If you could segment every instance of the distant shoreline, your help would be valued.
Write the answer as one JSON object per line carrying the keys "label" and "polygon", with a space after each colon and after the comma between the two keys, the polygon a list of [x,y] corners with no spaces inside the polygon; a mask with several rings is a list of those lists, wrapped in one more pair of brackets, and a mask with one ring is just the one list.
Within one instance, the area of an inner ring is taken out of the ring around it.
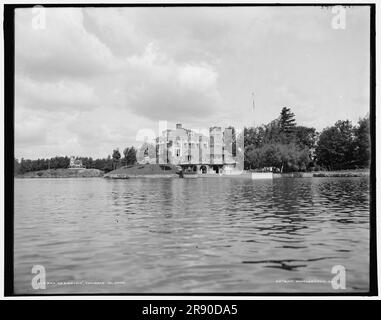
{"label": "distant shoreline", "polygon": [[[172,167],[168,172],[157,172],[150,168],[156,165],[146,165],[151,167],[140,171],[134,170],[139,166],[143,169],[144,165],[137,165],[127,168],[123,167],[107,173],[97,169],[53,169],[29,172],[22,174],[15,175],[14,177],[19,179],[32,178],[87,178],[102,177],[112,179],[123,179],[146,178],[178,178],[179,176]],[[318,171],[314,172],[300,172],[278,173],[273,173],[273,179],[284,178],[295,178],[346,177],[366,177],[370,175],[370,169],[357,169],[355,170]],[[251,178],[251,172],[246,171],[241,174],[234,175],[218,174],[195,174],[189,175],[185,174],[183,178],[207,178],[211,177],[216,178],[220,177],[227,178]],[[257,172],[258,175],[262,174]]]}
{"label": "distant shoreline", "polygon": [[28,178],[83,178],[103,177],[104,173],[103,171],[96,169],[75,168],[77,169],[50,169],[46,170],[34,171],[27,172],[23,174],[18,174],[13,177],[23,179]]}

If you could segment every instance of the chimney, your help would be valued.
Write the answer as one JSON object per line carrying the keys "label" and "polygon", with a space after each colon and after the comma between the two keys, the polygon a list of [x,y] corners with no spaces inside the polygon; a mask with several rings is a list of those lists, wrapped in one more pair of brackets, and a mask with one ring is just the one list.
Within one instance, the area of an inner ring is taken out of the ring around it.
{"label": "chimney", "polygon": [[183,124],[180,123],[176,124],[176,129],[182,129],[182,125]]}

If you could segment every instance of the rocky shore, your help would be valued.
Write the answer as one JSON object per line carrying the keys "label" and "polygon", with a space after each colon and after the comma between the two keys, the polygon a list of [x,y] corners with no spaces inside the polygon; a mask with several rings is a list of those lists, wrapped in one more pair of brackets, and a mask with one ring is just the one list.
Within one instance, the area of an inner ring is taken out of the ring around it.
{"label": "rocky shore", "polygon": [[143,178],[175,178],[179,177],[179,170],[176,166],[168,164],[163,165],[155,164],[138,164],[136,165],[131,165],[122,167],[112,171],[104,175],[105,178],[118,179]]}
{"label": "rocky shore", "polygon": [[14,176],[17,178],[82,178],[101,177],[105,174],[103,171],[96,169],[84,169],[53,169],[29,172]]}

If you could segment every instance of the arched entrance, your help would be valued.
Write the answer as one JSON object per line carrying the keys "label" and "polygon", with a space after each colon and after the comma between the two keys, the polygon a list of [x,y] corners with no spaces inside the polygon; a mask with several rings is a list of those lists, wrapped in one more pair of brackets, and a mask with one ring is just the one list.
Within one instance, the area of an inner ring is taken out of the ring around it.
{"label": "arched entrance", "polygon": [[212,168],[215,172],[217,174],[219,174],[220,171],[220,167],[217,165],[213,165]]}
{"label": "arched entrance", "polygon": [[207,173],[207,169],[205,165],[202,165],[200,168],[200,170],[202,174],[206,174]]}

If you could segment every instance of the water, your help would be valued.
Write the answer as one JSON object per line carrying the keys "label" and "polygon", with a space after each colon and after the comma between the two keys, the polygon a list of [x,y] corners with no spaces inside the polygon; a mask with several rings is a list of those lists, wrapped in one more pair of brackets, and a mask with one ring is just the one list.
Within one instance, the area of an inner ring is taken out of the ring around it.
{"label": "water", "polygon": [[[343,265],[346,271],[346,292],[363,292],[369,290],[369,180],[365,178],[313,178],[261,180],[254,181],[237,178],[152,179],[110,180],[99,178],[84,179],[15,179],[15,236],[14,241],[15,293],[122,293],[271,292],[336,292],[329,281],[335,276],[331,272],[333,265]],[[43,265],[46,271],[47,289],[35,291],[31,285],[33,265]]]}

